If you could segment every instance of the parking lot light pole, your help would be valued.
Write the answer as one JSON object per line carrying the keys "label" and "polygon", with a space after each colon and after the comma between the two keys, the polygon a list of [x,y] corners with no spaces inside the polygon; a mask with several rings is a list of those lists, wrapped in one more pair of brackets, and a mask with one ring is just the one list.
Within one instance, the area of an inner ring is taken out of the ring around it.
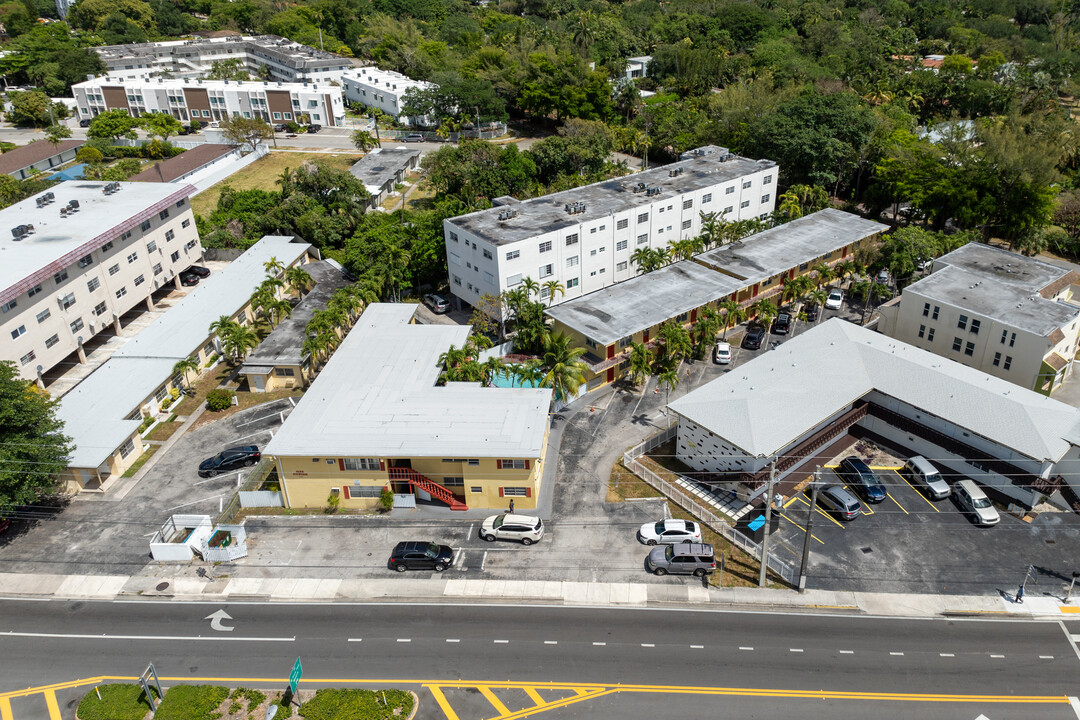
{"label": "parking lot light pole", "polygon": [[806,525],[804,543],[802,554],[799,582],[799,593],[805,593],[806,585],[806,574],[808,563],[812,528],[821,478],[821,469],[819,465],[815,471],[812,489],[810,508]]}
{"label": "parking lot light pole", "polygon": [[1066,604],[1070,601],[1072,592],[1075,586],[1077,579],[1080,578],[1080,572],[1072,572],[1072,576],[1070,585],[1066,594],[1064,601]]}
{"label": "parking lot light pole", "polygon": [[761,549],[760,569],[759,578],[759,587],[764,587],[766,584],[766,580],[768,561],[768,547],[770,535],[771,515],[776,469],[775,458],[770,466],[770,471],[766,499],[766,510],[764,534]]}

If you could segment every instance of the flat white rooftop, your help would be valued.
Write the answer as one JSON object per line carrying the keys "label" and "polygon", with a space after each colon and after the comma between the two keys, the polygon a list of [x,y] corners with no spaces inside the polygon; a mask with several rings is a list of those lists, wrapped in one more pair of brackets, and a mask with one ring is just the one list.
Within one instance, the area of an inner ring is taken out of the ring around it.
{"label": "flat white rooftop", "polygon": [[[0,211],[0,301],[4,302],[24,292],[61,269],[69,266],[122,233],[191,194],[195,187],[188,185],[137,183],[119,183],[120,190],[106,196],[103,191],[108,182],[67,181]],[[21,240],[14,240],[11,229],[20,225],[34,225],[34,232]],[[64,218],[59,212],[73,200],[79,203],[79,211]],[[42,207],[38,207],[37,200],[51,192],[55,199]]]}
{"label": "flat white rooftop", "polygon": [[835,317],[669,404],[671,410],[738,446],[752,457],[768,457],[783,451],[800,436],[875,390],[1038,461],[1058,461],[1073,444],[1080,444],[1080,410],[1003,380]]}
{"label": "flat white rooftop", "polygon": [[65,433],[72,437],[76,446],[69,461],[69,467],[90,468],[99,466],[138,428],[140,420],[124,420],[172,375],[174,363],[195,353],[209,336],[209,324],[222,315],[233,315],[245,304],[266,275],[263,264],[273,256],[288,265],[311,247],[306,243],[292,243],[292,237],[269,236],[262,239],[225,268],[207,278],[153,323],[125,344],[107,361],[61,399],[58,415],[65,423]]}
{"label": "flat white rooftop", "polygon": [[475,383],[453,383],[443,387],[435,386],[441,370],[437,359],[453,345],[461,347],[469,336],[469,326],[409,325],[417,305],[380,303],[370,305],[263,452],[271,456],[390,457],[470,457],[533,458],[542,456],[552,393],[551,389],[487,388]]}
{"label": "flat white rooftop", "polygon": [[316,82],[244,81],[208,80],[176,78],[165,78],[145,76],[102,76],[94,79],[75,84],[72,88],[95,88],[107,85],[118,85],[130,88],[152,88],[169,89],[198,88],[223,91],[231,89],[238,91],[257,92],[271,90],[314,93],[319,92],[329,92],[340,93],[341,89],[326,82]]}

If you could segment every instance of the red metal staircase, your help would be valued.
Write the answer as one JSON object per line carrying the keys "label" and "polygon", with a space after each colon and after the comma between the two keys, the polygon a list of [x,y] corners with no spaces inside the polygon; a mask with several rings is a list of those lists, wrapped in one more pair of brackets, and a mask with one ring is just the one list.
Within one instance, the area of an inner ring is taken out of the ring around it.
{"label": "red metal staircase", "polygon": [[428,493],[433,497],[447,504],[453,511],[463,511],[468,509],[467,505],[456,498],[450,490],[410,468],[404,467],[390,467],[389,472],[390,480],[405,480],[412,486]]}

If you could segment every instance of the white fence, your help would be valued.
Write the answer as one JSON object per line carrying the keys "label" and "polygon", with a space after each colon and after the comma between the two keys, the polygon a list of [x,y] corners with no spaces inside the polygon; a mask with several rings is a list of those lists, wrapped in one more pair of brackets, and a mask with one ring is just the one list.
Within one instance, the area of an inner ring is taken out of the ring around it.
{"label": "white fence", "polygon": [[192,184],[197,188],[193,196],[198,194],[242,169],[248,166],[269,153],[269,147],[264,144],[259,144],[256,150],[242,157],[230,156],[225,164],[217,163],[208,168],[204,168],[194,175],[185,178],[185,182]]}
{"label": "white fence", "polygon": [[244,508],[257,507],[284,507],[283,495],[281,492],[267,491],[241,491],[238,493],[239,497],[240,506]]}
{"label": "white fence", "polygon": [[[736,530],[707,508],[688,495],[680,488],[668,482],[647,468],[637,459],[642,455],[677,436],[677,422],[623,454],[623,464],[657,490],[688,511],[695,517],[727,540],[755,558],[761,558],[761,546]],[[768,568],[793,587],[798,584],[797,570],[770,553],[768,557]]]}
{"label": "white fence", "polygon": [[[242,524],[224,524],[214,527],[214,534],[203,540],[200,551],[204,561],[209,562],[226,562],[239,559],[248,556],[248,551],[246,545],[246,531]],[[230,537],[227,545],[210,546],[209,540],[220,533],[229,533]]]}

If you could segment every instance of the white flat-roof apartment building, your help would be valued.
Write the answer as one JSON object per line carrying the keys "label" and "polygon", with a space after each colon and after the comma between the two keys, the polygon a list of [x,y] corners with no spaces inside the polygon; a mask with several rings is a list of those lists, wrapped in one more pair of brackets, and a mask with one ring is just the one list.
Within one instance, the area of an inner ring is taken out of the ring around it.
{"label": "white flat-roof apartment building", "polygon": [[354,66],[352,60],[272,35],[183,40],[94,47],[112,76],[138,76],[167,74],[172,77],[199,77],[210,71],[214,62],[238,59],[242,61],[242,68],[255,79],[263,65],[267,68],[270,80],[288,82],[327,82],[337,79],[343,71]]}
{"label": "white flat-roof apartment building", "polygon": [[153,112],[166,112],[182,122],[197,120],[204,123],[236,116],[261,118],[269,122],[297,121],[306,114],[312,123],[328,126],[338,125],[345,117],[341,88],[327,83],[305,83],[218,81],[191,79],[176,79],[106,76],[77,84],[72,87],[80,119],[90,119],[107,110],[125,109],[134,117]]}
{"label": "white flat-roof apartment building", "polygon": [[1032,390],[1050,395],[1071,372],[1080,334],[1080,306],[1073,301],[1080,277],[1068,269],[979,243],[970,243],[934,261],[933,273],[905,288],[898,304],[882,307],[882,323],[879,329],[887,335]]}
{"label": "white flat-roof apartment building", "polygon": [[438,87],[432,83],[413,79],[395,71],[389,71],[370,66],[350,70],[339,77],[347,101],[361,104],[370,107],[376,108],[393,117],[405,120],[410,124],[429,125],[434,124],[429,117],[403,117],[404,94],[411,89],[424,90]]}
{"label": "white flat-roof apartment building", "polygon": [[120,331],[120,317],[142,302],[153,307],[153,293],[167,284],[178,282],[177,275],[202,257],[202,248],[188,199],[194,188],[189,185],[69,181],[0,211],[0,339],[0,359],[13,360],[24,378],[41,380],[41,375],[72,355],[72,362],[85,362],[83,344],[105,329]]}
{"label": "white flat-roof apartment building", "polygon": [[[462,301],[473,305],[485,294],[496,296],[521,284],[526,276],[542,284],[557,279],[566,293],[550,300],[553,306],[635,276],[638,270],[629,259],[637,248],[664,248],[677,240],[695,237],[701,232],[701,213],[715,213],[728,221],[767,217],[774,210],[778,169],[775,161],[745,159],[716,146],[708,146],[686,154],[687,159],[654,169],[524,201],[508,198],[496,198],[494,207],[443,221],[451,292]],[[546,288],[540,297],[548,300]]]}

